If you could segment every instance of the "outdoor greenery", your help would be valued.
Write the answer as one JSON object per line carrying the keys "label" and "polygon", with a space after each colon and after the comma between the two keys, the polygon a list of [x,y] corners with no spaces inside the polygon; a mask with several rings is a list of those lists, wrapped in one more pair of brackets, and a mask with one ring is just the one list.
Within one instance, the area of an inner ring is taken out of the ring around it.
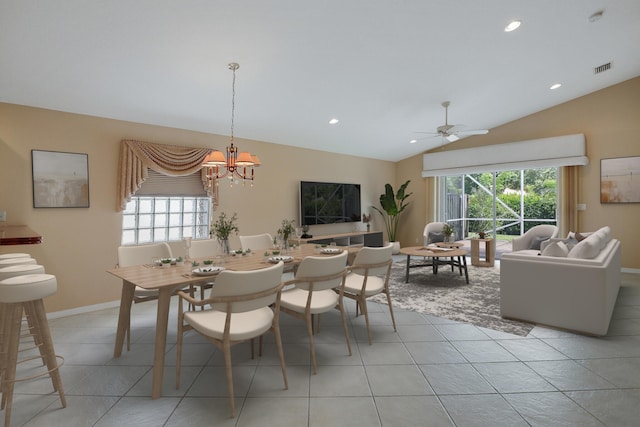
{"label": "outdoor greenery", "polygon": [[[524,171],[523,199],[524,211],[522,216],[526,219],[555,219],[557,206],[557,168],[544,168],[542,169],[528,169]],[[493,187],[493,176],[491,172],[485,173],[470,174],[465,179],[464,191],[467,202],[467,211],[464,216],[468,218],[477,218],[468,222],[468,233],[474,233],[493,230],[493,199],[491,194],[485,191],[482,187],[491,191]],[[497,199],[496,208],[497,226],[500,233],[510,235],[520,235],[520,225],[500,228],[518,219],[521,212],[520,189],[520,170],[498,172],[496,179],[496,189]],[[447,193],[451,199],[460,197],[462,175],[457,177],[447,177]],[[536,225],[547,222],[525,221],[525,231]]]}

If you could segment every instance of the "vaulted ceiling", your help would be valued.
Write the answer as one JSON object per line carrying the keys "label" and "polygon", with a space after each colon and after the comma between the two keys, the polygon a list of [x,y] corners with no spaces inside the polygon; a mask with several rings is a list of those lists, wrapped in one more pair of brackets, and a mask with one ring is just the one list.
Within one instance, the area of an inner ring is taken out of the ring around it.
{"label": "vaulted ceiling", "polygon": [[[10,103],[226,135],[230,135],[232,74],[227,64],[237,62],[234,136],[397,162],[447,142],[438,137],[409,141],[423,136],[415,131],[433,132],[445,121],[442,101],[450,101],[449,124],[462,124],[467,129],[488,129],[640,75],[640,0],[482,0],[430,1],[336,0],[306,1],[284,0],[115,0],[105,1],[63,0],[52,2],[29,0],[0,0],[0,102]],[[515,18],[523,22],[519,29],[505,33],[504,27]],[[610,69],[596,74],[595,68],[610,63]],[[563,84],[559,89],[548,89],[554,82]]]}

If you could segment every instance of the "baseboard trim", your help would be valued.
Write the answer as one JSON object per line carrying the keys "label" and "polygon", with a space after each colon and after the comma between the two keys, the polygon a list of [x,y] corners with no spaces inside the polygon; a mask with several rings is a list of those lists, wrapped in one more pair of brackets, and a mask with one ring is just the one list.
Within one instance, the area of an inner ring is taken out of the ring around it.
{"label": "baseboard trim", "polygon": [[623,268],[622,267],[621,272],[625,273],[636,274],[640,274],[640,269],[627,268]]}
{"label": "baseboard trim", "polygon": [[47,319],[55,319],[75,315],[79,314],[83,314],[104,309],[116,307],[120,306],[120,300],[116,300],[110,302],[92,305],[79,307],[67,310],[49,313],[47,315]]}

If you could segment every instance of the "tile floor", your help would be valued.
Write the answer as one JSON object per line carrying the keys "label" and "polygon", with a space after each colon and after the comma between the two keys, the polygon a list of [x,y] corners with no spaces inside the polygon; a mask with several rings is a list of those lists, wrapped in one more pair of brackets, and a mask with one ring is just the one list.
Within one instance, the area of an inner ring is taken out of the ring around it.
{"label": "tile floor", "polygon": [[337,313],[322,316],[322,331],[315,337],[320,371],[312,376],[306,334],[303,323],[283,313],[281,322],[290,389],[284,391],[272,336],[267,339],[263,357],[250,360],[248,343],[233,347],[237,418],[230,419],[222,353],[191,332],[186,341],[181,387],[175,388],[176,303],[172,308],[163,398],[150,400],[155,308],[154,302],[135,305],[132,317],[132,349],[116,360],[112,356],[117,317],[117,308],[50,320],[57,354],[64,355],[65,363],[61,369],[68,405],[64,410],[46,378],[17,383],[11,426],[255,426],[520,426],[631,426],[640,423],[640,275],[623,274],[623,281],[608,337],[592,338],[538,326],[525,338],[407,311],[396,311],[398,331],[393,333],[386,305],[370,304],[374,343],[369,346],[362,316],[354,317],[354,304],[348,303],[353,355],[349,358]]}

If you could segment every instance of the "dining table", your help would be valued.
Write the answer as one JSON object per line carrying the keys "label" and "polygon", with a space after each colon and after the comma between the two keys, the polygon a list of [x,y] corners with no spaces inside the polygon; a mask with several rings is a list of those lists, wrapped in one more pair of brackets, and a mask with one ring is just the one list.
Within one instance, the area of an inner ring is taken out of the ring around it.
{"label": "dining table", "polygon": [[[122,280],[121,298],[114,350],[114,359],[121,356],[130,319],[130,315],[136,286],[150,290],[158,290],[152,385],[152,400],[161,397],[169,315],[171,298],[177,289],[204,281],[211,282],[216,274],[204,276],[199,268],[212,266],[234,271],[248,271],[264,268],[276,262],[278,256],[285,257],[285,272],[294,271],[304,258],[311,255],[324,256],[339,253],[343,250],[349,251],[349,262],[351,262],[361,246],[340,247],[336,246],[323,247],[312,244],[301,244],[275,256],[272,248],[255,250],[248,254],[234,254],[201,258],[185,261],[182,265],[176,264],[169,267],[153,264],[148,264],[114,268],[106,271]],[[213,261],[210,264],[204,261]]]}

